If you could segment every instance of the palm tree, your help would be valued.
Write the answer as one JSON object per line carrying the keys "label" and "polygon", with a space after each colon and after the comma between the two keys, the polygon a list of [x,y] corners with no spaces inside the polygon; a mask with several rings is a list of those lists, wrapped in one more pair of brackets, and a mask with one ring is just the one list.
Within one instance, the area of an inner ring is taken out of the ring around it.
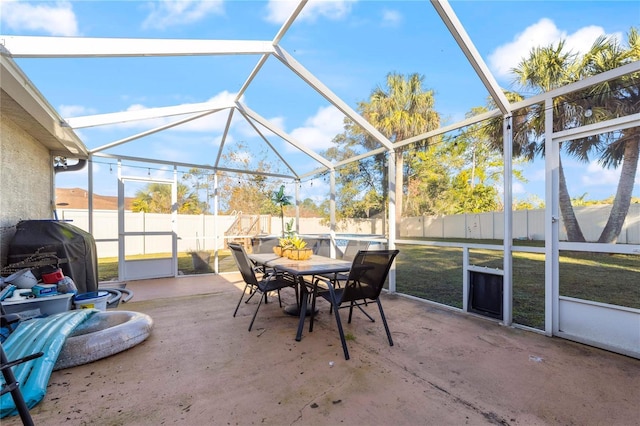
{"label": "palm tree", "polygon": [[[516,76],[517,83],[526,88],[541,92],[546,92],[578,80],[579,65],[576,54],[564,52],[564,40],[554,46],[540,47],[532,49],[528,58],[524,59],[513,71]],[[585,239],[574,212],[567,186],[561,159],[559,159],[559,206],[569,241],[584,242]],[[528,122],[524,123],[524,131],[519,134],[527,140],[530,133],[541,140],[538,151],[530,148],[528,152],[535,152],[544,153],[544,105],[535,105],[526,115]],[[577,117],[566,107],[568,98],[564,97],[555,97],[553,103],[554,129],[565,129],[567,123],[572,121]],[[525,142],[528,146],[528,141],[519,140],[520,143]]]}
{"label": "palm tree", "polygon": [[[615,134],[606,134],[601,136],[596,145],[600,156],[599,161],[604,167],[621,167],[619,182],[609,218],[598,240],[601,243],[611,243],[616,241],[621,231],[629,209],[637,171],[640,151],[640,128],[634,127]],[[616,117],[629,115],[640,111],[640,75],[636,73],[615,80],[606,82],[595,86],[591,89],[587,107],[594,108],[590,121],[611,119]],[[583,68],[586,75],[595,75],[631,62],[640,60],[640,37],[636,28],[631,28],[627,36],[627,49],[614,40],[600,38],[594,45],[589,54],[585,56]]]}
{"label": "palm tree", "polygon": [[285,236],[284,215],[284,206],[288,206],[292,204],[291,200],[291,196],[285,195],[284,192],[285,186],[281,185],[278,191],[273,192],[271,199],[272,202],[280,207],[280,213],[282,225],[282,238],[286,237]]}
{"label": "palm tree", "polygon": [[[171,202],[171,185],[167,184],[152,182],[136,192],[132,205],[132,210],[135,212],[143,211],[149,213],[170,213],[173,209]],[[189,188],[184,184],[179,182],[177,185],[177,204],[175,207],[178,213],[189,214],[202,214],[205,203],[201,202],[195,192],[189,192]]]}
{"label": "palm tree", "polygon": [[[628,36],[628,48],[624,48],[614,39],[601,38],[596,41],[588,53],[581,58],[570,52],[564,52],[564,40],[554,46],[534,48],[527,57],[513,70],[520,85],[526,89],[532,89],[537,92],[545,92],[640,59],[640,49],[637,30],[632,29]],[[638,162],[639,144],[637,127],[623,131],[619,134],[607,133],[566,142],[559,148],[583,162],[588,162],[592,156],[597,155],[600,163],[606,167],[617,167],[622,164],[620,180],[609,219],[598,241],[603,242],[615,242],[624,222],[630,203]],[[589,92],[574,93],[554,98],[554,130],[576,127],[593,122],[637,112],[640,107],[638,77],[637,73],[618,80],[606,82],[590,88]],[[514,138],[514,156],[520,155],[531,160],[537,155],[544,155],[544,105],[538,104],[513,114],[516,119]],[[569,241],[584,242],[584,237],[576,218],[568,191],[564,171],[560,160],[559,167],[559,205]],[[502,138],[497,126],[493,126],[494,144]],[[585,117],[584,112],[591,107],[595,113],[590,117]],[[512,99],[520,96],[515,94],[510,94]]]}
{"label": "palm tree", "polygon": [[[406,77],[395,73],[387,74],[386,88],[378,87],[371,93],[369,101],[360,103],[359,109],[363,116],[367,120],[392,142],[396,143],[413,136],[438,128],[440,124],[440,116],[434,109],[435,100],[433,91],[423,89],[423,83],[424,77],[415,73]],[[402,215],[404,187],[404,149],[399,147],[396,153],[396,212],[396,228],[399,232],[399,225]]]}

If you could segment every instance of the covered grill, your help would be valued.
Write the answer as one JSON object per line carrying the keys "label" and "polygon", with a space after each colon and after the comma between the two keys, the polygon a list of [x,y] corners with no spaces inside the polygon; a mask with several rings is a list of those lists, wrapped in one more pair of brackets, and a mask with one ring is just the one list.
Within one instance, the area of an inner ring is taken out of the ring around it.
{"label": "covered grill", "polygon": [[[92,235],[77,227],[67,222],[51,220],[28,220],[17,223],[16,231],[8,247],[8,264],[16,264],[24,261],[36,254],[40,254],[44,256],[51,255],[49,265],[61,268],[64,274],[72,279],[75,283],[79,293],[93,292],[98,290],[98,279],[97,256],[95,241]],[[40,271],[46,270],[47,262],[38,264]],[[24,266],[29,267],[29,261]]]}

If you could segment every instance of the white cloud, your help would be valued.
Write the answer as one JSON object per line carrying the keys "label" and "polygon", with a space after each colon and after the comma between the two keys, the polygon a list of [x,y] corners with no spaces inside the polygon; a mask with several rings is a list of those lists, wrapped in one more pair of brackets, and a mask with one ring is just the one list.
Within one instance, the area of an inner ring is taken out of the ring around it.
{"label": "white cloud", "polygon": [[581,181],[584,185],[591,186],[599,186],[610,185],[617,186],[620,175],[620,169],[605,169],[596,162],[590,162],[587,168],[587,174],[581,176]]}
{"label": "white cloud", "polygon": [[145,28],[163,29],[168,27],[189,24],[200,20],[211,14],[215,14],[220,15],[224,14],[223,0],[165,0],[157,2],[151,2],[147,4],[151,11],[141,26]]}
{"label": "white cloud", "polygon": [[316,114],[305,121],[305,126],[294,129],[291,133],[291,136],[302,144],[314,150],[323,150],[332,146],[332,139],[344,130],[343,121],[345,116],[333,106],[320,108]]}
{"label": "white cloud", "polygon": [[396,10],[392,10],[386,9],[383,11],[382,22],[383,26],[391,27],[395,27],[400,25],[402,21],[402,15]]}
{"label": "white cloud", "polygon": [[[352,5],[356,0],[310,0],[305,6],[296,21],[304,21],[315,22],[320,16],[331,20],[338,20],[343,18],[351,11]],[[267,13],[265,20],[270,23],[281,24],[287,20],[299,2],[286,0],[269,0],[267,7]]]}
{"label": "white cloud", "polygon": [[330,184],[322,178],[318,178],[302,183],[300,189],[300,199],[303,200],[309,198],[319,205],[327,199],[327,195],[330,191]]}
{"label": "white cloud", "polygon": [[[285,129],[285,118],[280,116],[276,117],[274,117],[269,119],[270,122],[276,127],[280,129]],[[267,132],[270,132],[268,129]]]}
{"label": "white cloud", "polygon": [[[225,127],[228,115],[228,110],[222,110],[217,112],[172,128],[173,131],[196,132],[211,132],[222,131]],[[147,120],[131,121],[110,125],[104,126],[101,128],[111,130],[115,128],[147,130],[165,125],[178,121],[187,117],[186,113],[185,115],[162,117]],[[236,94],[224,91],[205,101],[207,102],[227,104],[231,102],[235,99]],[[149,109],[147,106],[138,103],[129,106],[125,111],[139,111]]]}
{"label": "white cloud", "polygon": [[2,10],[0,14],[0,22],[7,28],[20,31],[32,31],[41,32],[55,36],[75,36],[79,35],[77,22],[75,14],[72,9],[72,4],[68,1],[58,1],[53,3],[35,4],[14,0],[1,0]]}
{"label": "white cloud", "polygon": [[524,186],[521,182],[517,182],[517,181],[512,183],[512,193],[515,194],[524,194],[527,192]]}
{"label": "white cloud", "polygon": [[64,118],[71,117],[76,117],[95,114],[97,113],[96,110],[79,105],[60,105],[58,109],[59,114]]}
{"label": "white cloud", "polygon": [[[496,48],[488,57],[489,66],[498,77],[508,77],[511,73],[511,69],[516,67],[523,59],[528,56],[532,48],[548,46],[552,44],[556,44],[561,40],[565,40],[565,50],[580,54],[586,52],[598,37],[605,34],[604,28],[597,26],[589,26],[581,28],[571,34],[558,28],[554,22],[546,17],[521,32],[510,42]],[[620,39],[621,34],[613,34]]]}
{"label": "white cloud", "polygon": [[[234,116],[232,127],[239,135],[246,138],[259,137],[254,128],[243,118],[237,118],[241,115],[237,113]],[[266,118],[267,121],[271,123],[272,126],[283,131],[284,131],[284,125],[285,121],[284,117],[278,116],[271,118]],[[268,129],[259,124],[254,123],[261,133],[268,139],[280,137]]]}

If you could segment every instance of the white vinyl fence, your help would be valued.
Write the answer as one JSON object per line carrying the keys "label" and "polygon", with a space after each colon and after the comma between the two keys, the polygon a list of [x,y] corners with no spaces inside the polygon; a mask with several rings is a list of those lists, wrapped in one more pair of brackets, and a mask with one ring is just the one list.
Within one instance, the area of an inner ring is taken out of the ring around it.
{"label": "white vinyl fence", "polygon": [[[432,217],[428,216],[404,218],[401,225],[401,237],[487,239],[503,239],[504,216],[502,212]],[[224,247],[224,235],[236,218],[231,216],[191,215],[177,215],[178,252],[219,249]],[[97,210],[94,214],[93,236],[96,240],[98,257],[118,257],[117,241],[118,237],[117,211]],[[513,224],[513,234],[516,239],[544,240],[544,210],[514,211]],[[596,241],[607,221],[611,206],[598,206],[576,207],[575,212],[587,241]],[[125,212],[125,232],[138,232],[171,231],[171,214],[161,214]],[[125,241],[126,255],[157,253],[171,253],[171,238],[167,236],[132,236]],[[354,219],[338,223],[335,231],[340,234],[379,235],[383,232],[382,219]],[[640,244],[640,204],[632,204],[618,240],[619,244]],[[66,220],[88,232],[88,211],[84,209],[58,210],[59,219]],[[329,234],[330,228],[319,218],[301,218],[299,228],[300,234]],[[280,217],[272,217],[270,230],[277,235],[281,233],[282,226]],[[566,239],[566,234],[562,226],[560,240]],[[291,219],[285,217],[285,223]]]}
{"label": "white vinyl fence", "polygon": [[[406,238],[416,237],[431,238],[501,239],[504,234],[504,216],[502,212],[490,212],[488,213],[466,214],[447,216],[427,216],[407,218],[403,219],[401,226],[401,237]],[[545,211],[542,209],[530,210],[515,211],[513,215],[513,235],[514,239],[533,240],[544,240],[544,219]],[[574,211],[586,240],[590,242],[596,242],[608,219],[611,205],[575,207]],[[618,240],[619,244],[640,244],[640,204],[632,204],[630,208]],[[560,240],[566,240],[566,232],[561,221]]]}

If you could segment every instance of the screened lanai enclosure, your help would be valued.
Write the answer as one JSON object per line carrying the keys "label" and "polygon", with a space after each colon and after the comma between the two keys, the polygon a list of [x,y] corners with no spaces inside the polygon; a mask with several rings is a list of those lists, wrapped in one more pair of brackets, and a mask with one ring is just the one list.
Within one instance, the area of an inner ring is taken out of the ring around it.
{"label": "screened lanai enclosure", "polygon": [[[354,58],[362,54],[393,64],[393,54],[415,55],[412,72],[431,75],[444,54],[455,59],[455,67],[466,71],[466,80],[447,83],[481,94],[465,115],[438,115],[428,102],[415,110],[410,97],[402,99],[420,119],[408,118],[394,129],[388,100],[411,88],[411,77],[401,80],[390,64],[385,86],[366,87],[361,100],[343,97],[344,85],[355,84],[354,74],[366,72],[353,61],[331,57],[331,46],[322,45],[323,34],[316,34],[319,45],[302,43],[300,30],[317,4],[305,1],[296,2],[278,28],[265,27],[262,38],[130,38],[125,28],[101,37],[2,36],[2,59],[15,61],[28,84],[57,78],[59,88],[45,95],[64,105],[91,105],[107,98],[114,110],[69,109],[61,124],[74,130],[88,146],[88,157],[56,158],[57,186],[68,186],[69,176],[81,176],[88,192],[85,210],[57,208],[56,216],[89,231],[96,239],[99,256],[118,264],[111,277],[120,281],[181,275],[179,253],[189,253],[202,263],[200,273],[229,272],[228,241],[241,241],[253,250],[282,234],[286,226],[312,241],[325,241],[326,255],[338,256],[350,239],[371,241],[371,246],[401,249],[389,276],[388,291],[546,334],[565,338],[640,358],[640,194],[638,172],[640,137],[640,69],[637,34],[630,30],[627,42],[637,50],[604,64],[594,59],[585,69],[559,81],[517,93],[500,85],[477,46],[480,33],[473,37],[465,27],[478,4],[435,1],[405,4],[428,24],[413,48],[381,51],[366,43],[367,30],[352,40],[344,28],[344,43],[353,43]],[[177,95],[195,67],[211,70],[200,84],[200,96],[177,97],[176,105],[157,105],[153,95],[169,86]],[[236,204],[239,197],[261,197],[264,202],[282,185],[293,203],[282,218],[277,209],[267,214],[241,207],[261,204]],[[588,202],[586,194],[571,191],[590,176],[594,186],[601,175],[611,179],[602,203]],[[170,202],[170,213],[145,212],[143,194],[153,186]],[[147,99],[129,99],[128,109],[114,100],[120,80],[130,80]],[[315,120],[287,132],[285,106],[296,105]],[[95,208],[95,193],[118,195],[118,212]],[[187,214],[184,187],[195,188],[201,207],[197,214]],[[73,69],[76,64],[110,71],[108,80],[96,80]],[[538,182],[541,196],[527,195],[526,184]],[[319,62],[337,62],[336,67],[316,74]],[[149,74],[158,74],[162,89],[147,82]],[[442,87],[438,96],[465,96]],[[221,69],[232,70],[233,79],[223,81]],[[75,88],[91,81],[89,93]],[[301,99],[314,99],[313,107],[303,106]],[[310,215],[308,204],[318,207]]]}

